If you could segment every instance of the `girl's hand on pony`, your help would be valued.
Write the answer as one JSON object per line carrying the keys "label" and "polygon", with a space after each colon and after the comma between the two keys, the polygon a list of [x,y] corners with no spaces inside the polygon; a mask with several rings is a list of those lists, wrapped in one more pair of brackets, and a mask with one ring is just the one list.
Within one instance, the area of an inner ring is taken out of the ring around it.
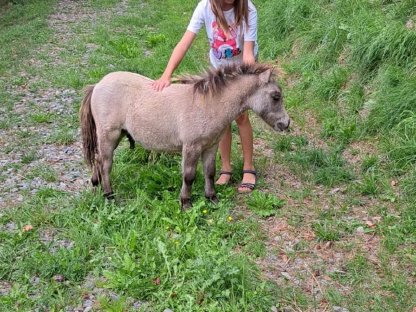
{"label": "girl's hand on pony", "polygon": [[163,76],[157,80],[155,80],[152,84],[152,88],[157,91],[161,91],[165,88],[169,86],[171,83],[171,78],[169,77],[165,77]]}

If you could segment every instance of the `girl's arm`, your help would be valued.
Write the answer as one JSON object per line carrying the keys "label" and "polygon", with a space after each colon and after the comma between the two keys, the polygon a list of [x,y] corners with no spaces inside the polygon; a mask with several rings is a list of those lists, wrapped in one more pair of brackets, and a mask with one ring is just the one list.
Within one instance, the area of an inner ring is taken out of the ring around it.
{"label": "girl's arm", "polygon": [[250,64],[255,63],[255,59],[254,50],[255,42],[253,41],[244,41],[243,56],[243,63],[248,64]]}
{"label": "girl's arm", "polygon": [[184,34],[182,38],[179,42],[174,49],[167,65],[164,72],[160,78],[152,83],[153,90],[162,91],[166,87],[171,84],[171,78],[173,73],[180,63],[184,57],[191,45],[196,36],[194,32],[187,30]]}

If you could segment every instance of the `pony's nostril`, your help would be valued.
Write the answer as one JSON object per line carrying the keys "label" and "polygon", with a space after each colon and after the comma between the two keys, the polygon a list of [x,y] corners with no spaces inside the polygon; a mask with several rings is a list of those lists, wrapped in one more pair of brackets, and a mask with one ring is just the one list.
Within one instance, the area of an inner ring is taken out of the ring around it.
{"label": "pony's nostril", "polygon": [[286,122],[280,122],[276,123],[275,128],[276,126],[276,130],[279,129],[277,130],[284,131],[288,131],[291,121],[289,118]]}

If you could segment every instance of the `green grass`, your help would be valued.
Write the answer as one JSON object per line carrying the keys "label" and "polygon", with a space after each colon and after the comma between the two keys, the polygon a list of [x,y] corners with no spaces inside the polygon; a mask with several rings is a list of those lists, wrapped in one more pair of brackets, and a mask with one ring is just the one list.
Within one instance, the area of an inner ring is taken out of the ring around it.
{"label": "green grass", "polygon": [[271,194],[264,193],[257,191],[253,191],[251,195],[247,198],[247,204],[250,210],[261,217],[269,217],[277,214],[277,209],[282,207],[285,203],[285,201],[280,199],[275,196]]}
{"label": "green grass", "polygon": [[[80,284],[88,274],[105,277],[102,287],[116,290],[123,298],[132,297],[151,302],[154,309],[169,307],[176,309],[187,307],[193,310],[228,309],[257,309],[265,304],[272,304],[273,298],[270,286],[254,279],[257,274],[254,267],[247,258],[232,251],[236,244],[241,244],[243,233],[250,233],[252,225],[247,221],[238,222],[230,220],[228,212],[231,202],[224,199],[218,207],[199,200],[188,214],[181,212],[177,198],[177,193],[163,192],[160,199],[151,199],[144,190],[130,190],[136,192],[135,198],[119,204],[105,202],[99,194],[85,193],[81,199],[68,201],[68,196],[44,190],[22,208],[21,216],[17,218],[9,214],[3,215],[2,222],[6,223],[10,220],[21,225],[16,233],[3,233],[3,238],[6,244],[2,246],[0,275],[3,279],[15,281],[16,285],[26,285],[24,291],[33,291],[42,296],[51,296],[53,292],[63,292],[61,301],[47,299],[48,303],[58,309],[78,299],[79,291],[69,291],[72,285]],[[51,244],[39,243],[39,233],[48,228],[57,229],[60,238],[74,242],[73,247],[51,250]],[[29,308],[34,303],[23,298],[15,298],[21,307]],[[66,284],[49,283],[57,274],[65,276]],[[31,286],[28,280],[32,276],[40,277],[40,285]],[[35,230],[24,233],[21,227],[26,224],[31,224]],[[0,301],[8,307],[7,302],[13,299],[14,293]],[[9,267],[10,260],[23,258],[13,266]],[[160,278],[160,284],[153,283],[156,278]],[[160,181],[165,189],[167,181]]]}
{"label": "green grass", "polygon": [[52,133],[48,139],[48,143],[53,143],[61,145],[68,145],[72,144],[77,141],[76,140],[76,135],[74,130],[72,129],[59,129]]}
{"label": "green grass", "polygon": [[4,13],[1,13],[0,27],[2,30],[0,34],[0,44],[2,47],[0,56],[0,72],[12,78],[15,70],[21,66],[21,60],[27,56],[27,52],[31,51],[48,39],[51,33],[47,26],[47,22],[46,17],[53,11],[53,4],[57,1],[51,0],[43,0],[41,1],[27,1],[27,3],[18,3]]}
{"label": "green grass", "polygon": [[300,147],[304,146],[308,144],[308,139],[302,136],[288,135],[284,135],[286,136],[282,136],[277,140],[274,143],[273,149],[277,152],[280,152],[293,151]]}
{"label": "green grass", "polygon": [[306,180],[311,181],[317,184],[320,184],[331,187],[350,180],[353,178],[353,174],[349,168],[345,164],[345,162],[340,154],[340,150],[336,148],[328,152],[327,152],[320,148],[315,148],[306,146],[300,148],[295,151],[286,154],[284,158],[291,166],[292,170],[296,172]]}
{"label": "green grass", "polygon": [[[259,172],[257,190],[249,196],[236,196],[235,185],[218,188],[219,205],[212,205],[203,197],[203,177],[199,169],[192,196],[195,207],[186,213],[180,211],[178,200],[181,181],[180,157],[144,151],[140,146],[131,152],[124,141],[117,151],[112,178],[117,198],[114,202],[104,201],[100,189],[95,194],[88,188],[79,194],[62,192],[50,186],[38,188],[37,192],[22,190],[23,201],[19,207],[2,210],[0,216],[0,280],[12,286],[0,299],[0,310],[11,311],[49,310],[58,311],[82,306],[84,298],[92,292],[87,282],[93,280],[97,298],[94,309],[100,311],[130,311],[137,300],[144,302],[141,311],[234,311],[307,310],[344,308],[350,311],[411,311],[416,301],[415,280],[415,160],[415,30],[408,28],[416,13],[413,1],[268,0],[258,2],[260,61],[277,62],[288,74],[281,79],[287,108],[294,121],[294,133],[274,135],[255,124],[255,137],[274,152],[273,158],[256,149],[256,166]],[[60,39],[48,25],[49,15],[57,11],[56,1],[16,1],[0,14],[0,127],[9,143],[2,151],[6,157],[18,152],[20,161],[0,168],[4,172],[12,168],[24,181],[41,180],[51,185],[57,184],[61,173],[43,163],[38,151],[44,144],[71,145],[78,141],[78,111],[83,86],[96,82],[111,71],[127,70],[155,78],[160,76],[172,50],[186,28],[196,1],[127,1],[125,6],[114,0],[87,0],[75,10],[91,10],[96,18],[66,24],[74,35]],[[318,270],[317,281],[324,279],[321,302],[305,287],[308,277],[300,276],[300,286],[290,280],[269,280],[260,271],[260,261],[276,266],[272,256],[288,253],[288,271],[300,264]],[[196,73],[207,66],[207,45],[203,30],[176,72]],[[51,102],[62,98],[45,96],[49,90],[75,90],[62,113],[46,110]],[[242,157],[235,137],[232,156],[235,169],[233,183],[241,179]],[[332,262],[313,262],[326,257],[331,251],[340,262],[335,271]],[[364,152],[354,146],[373,142],[377,151]],[[29,100],[23,110],[17,110],[29,94],[40,97],[41,103]],[[308,228],[315,235],[310,240],[302,236]],[[288,227],[277,233],[275,226],[286,222]],[[371,228],[366,222],[372,218],[380,221]],[[10,178],[1,172],[0,182]],[[318,246],[331,246],[322,253]],[[29,223],[34,229],[24,230]],[[16,230],[7,230],[14,223]],[[352,160],[344,153],[350,151]],[[45,233],[53,233],[45,240]]]}

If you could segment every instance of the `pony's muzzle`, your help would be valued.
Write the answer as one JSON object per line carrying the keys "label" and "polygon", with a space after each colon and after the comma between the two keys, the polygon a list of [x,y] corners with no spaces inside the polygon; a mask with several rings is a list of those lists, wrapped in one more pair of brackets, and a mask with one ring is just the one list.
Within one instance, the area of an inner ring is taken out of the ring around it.
{"label": "pony's muzzle", "polygon": [[287,120],[279,121],[275,124],[275,130],[279,131],[283,131],[288,130],[289,127],[291,122],[290,118],[287,118]]}

